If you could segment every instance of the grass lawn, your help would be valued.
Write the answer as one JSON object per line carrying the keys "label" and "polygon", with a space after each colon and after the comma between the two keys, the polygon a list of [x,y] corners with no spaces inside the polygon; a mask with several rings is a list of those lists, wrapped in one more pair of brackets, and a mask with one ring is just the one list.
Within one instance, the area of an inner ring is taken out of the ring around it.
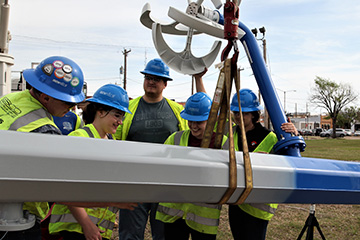
{"label": "grass lawn", "polygon": [[[360,205],[331,205],[317,204],[315,215],[319,223],[321,229],[327,240],[352,240],[360,239]],[[309,204],[280,204],[275,215],[268,225],[267,239],[272,240],[290,240],[297,239],[302,229],[309,214]],[[360,162],[360,139],[352,138],[333,139],[315,138],[310,137],[306,142],[307,146],[305,152],[301,153],[303,157],[307,157],[342,160],[349,161],[356,161]],[[218,240],[228,240],[232,238],[228,222],[227,211],[227,207],[225,204],[222,210],[218,236],[217,237]],[[151,240],[151,234],[148,226],[146,233],[145,240]],[[315,228],[314,233],[314,239],[322,239]],[[117,238],[117,230],[116,228],[113,240]],[[306,231],[302,238],[306,240]]]}

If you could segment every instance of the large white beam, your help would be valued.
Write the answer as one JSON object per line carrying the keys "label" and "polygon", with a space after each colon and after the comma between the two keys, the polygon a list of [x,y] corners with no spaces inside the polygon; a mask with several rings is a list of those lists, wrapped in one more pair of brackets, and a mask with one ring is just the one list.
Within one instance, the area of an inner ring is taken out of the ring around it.
{"label": "large white beam", "polygon": [[[45,201],[72,201],[171,202],[200,202],[215,203],[219,201],[228,187],[228,151],[145,143],[96,139],[5,131],[0,131],[0,202]],[[254,188],[245,202],[312,203],[360,204],[360,163],[352,162],[260,154],[250,154],[253,168]],[[235,202],[243,191],[244,183],[242,152],[236,154],[238,162],[238,188],[228,202]]]}

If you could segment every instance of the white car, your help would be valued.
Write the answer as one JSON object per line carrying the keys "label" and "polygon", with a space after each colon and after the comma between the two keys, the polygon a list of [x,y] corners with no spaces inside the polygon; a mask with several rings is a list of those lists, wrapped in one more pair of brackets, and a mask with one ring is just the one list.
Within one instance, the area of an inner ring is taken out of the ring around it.
{"label": "white car", "polygon": [[[345,133],[344,129],[338,128],[336,128],[336,137],[345,137],[346,135],[346,131]],[[329,130],[320,133],[320,137],[331,137],[332,135],[332,133],[333,129],[329,129]]]}
{"label": "white car", "polygon": [[360,136],[360,130],[354,132],[354,136]]}
{"label": "white car", "polygon": [[345,131],[347,136],[351,136],[352,134],[352,133],[351,129],[344,129],[344,131]]}

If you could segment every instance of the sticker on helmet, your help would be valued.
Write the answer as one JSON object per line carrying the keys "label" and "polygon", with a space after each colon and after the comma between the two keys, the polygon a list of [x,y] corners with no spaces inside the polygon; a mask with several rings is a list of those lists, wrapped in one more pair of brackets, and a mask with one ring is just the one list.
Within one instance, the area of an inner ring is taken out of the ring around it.
{"label": "sticker on helmet", "polygon": [[70,83],[73,87],[75,87],[79,85],[80,81],[77,77],[74,77]]}
{"label": "sticker on helmet", "polygon": [[66,82],[70,82],[72,79],[72,74],[65,74],[64,78],[62,79]]}
{"label": "sticker on helmet", "polygon": [[56,68],[60,68],[64,65],[62,61],[58,60],[57,60],[53,62],[53,66]]}
{"label": "sticker on helmet", "polygon": [[63,66],[63,71],[66,73],[71,73],[72,71],[72,67],[69,65],[67,64]]}
{"label": "sticker on helmet", "polygon": [[45,74],[49,76],[51,76],[53,72],[54,68],[53,65],[49,64],[45,64],[47,65],[44,65],[42,69]]}
{"label": "sticker on helmet", "polygon": [[54,74],[55,74],[56,77],[60,79],[64,77],[65,74],[63,70],[61,69],[56,69]]}

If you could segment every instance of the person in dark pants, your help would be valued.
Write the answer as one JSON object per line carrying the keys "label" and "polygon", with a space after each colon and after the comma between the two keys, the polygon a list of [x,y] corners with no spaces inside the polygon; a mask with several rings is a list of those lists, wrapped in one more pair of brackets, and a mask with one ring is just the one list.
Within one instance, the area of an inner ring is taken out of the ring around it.
{"label": "person in dark pants", "polygon": [[[235,94],[232,100],[230,108],[234,115],[234,120],[236,124],[233,128],[234,136],[233,134],[235,150],[238,151],[242,151],[241,131],[238,125],[240,122],[240,114],[242,114],[247,142],[249,152],[257,152],[267,154],[271,152],[273,147],[278,141],[275,133],[263,127],[259,121],[260,119],[260,111],[262,107],[259,102],[257,96],[249,89],[241,89],[238,94],[240,94],[241,107],[242,113],[240,113],[239,108],[237,94]],[[278,204],[269,203],[243,204],[237,205],[229,205],[229,220],[231,231],[235,240],[265,240],[268,222],[274,215],[277,208]],[[290,122],[286,123],[283,123],[281,127],[285,132],[289,132],[298,136],[298,133],[294,125]]]}

